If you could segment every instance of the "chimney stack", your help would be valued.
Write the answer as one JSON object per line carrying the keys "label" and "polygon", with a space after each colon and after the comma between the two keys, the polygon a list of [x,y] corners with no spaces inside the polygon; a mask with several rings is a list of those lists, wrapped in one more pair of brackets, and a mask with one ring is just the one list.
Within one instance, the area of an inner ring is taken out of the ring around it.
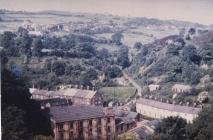
{"label": "chimney stack", "polygon": [[165,102],[170,103],[168,99],[167,100],[167,101]]}
{"label": "chimney stack", "polygon": [[91,87],[87,86],[87,90],[90,90],[90,88]]}
{"label": "chimney stack", "polygon": [[76,83],[75,88],[78,88],[78,85]]}

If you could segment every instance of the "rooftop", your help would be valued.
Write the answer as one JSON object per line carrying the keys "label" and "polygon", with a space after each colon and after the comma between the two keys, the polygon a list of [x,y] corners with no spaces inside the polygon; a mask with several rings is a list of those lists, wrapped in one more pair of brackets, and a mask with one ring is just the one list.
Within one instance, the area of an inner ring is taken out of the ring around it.
{"label": "rooftop", "polygon": [[160,109],[171,111],[185,113],[194,114],[198,114],[202,109],[203,108],[198,108],[186,106],[177,105],[173,104],[164,103],[159,101],[146,99],[144,98],[140,98],[140,99],[136,101],[138,102],[136,103],[141,104],[154,107]]}
{"label": "rooftop", "polygon": [[32,94],[34,94],[48,96],[52,95],[55,96],[67,96],[78,97],[82,98],[82,97],[90,99],[93,98],[96,93],[96,91],[83,89],[74,88],[62,89],[55,91],[43,90],[32,88],[30,88],[31,95]]}
{"label": "rooftop", "polygon": [[63,107],[51,107],[50,110],[51,119],[58,123],[59,122],[64,122],[78,120],[88,119],[102,117],[107,116],[104,111],[104,109],[103,107],[93,106],[65,106]]}
{"label": "rooftop", "polygon": [[187,90],[192,88],[190,87],[192,86],[187,85],[179,84],[175,84],[175,86],[174,84],[172,88],[181,89]]}
{"label": "rooftop", "polygon": [[123,122],[121,123],[126,123],[126,124],[130,123],[135,122],[138,116],[138,114],[139,113],[130,111],[119,109],[114,108],[113,111],[115,115],[116,120],[117,119],[119,119]]}

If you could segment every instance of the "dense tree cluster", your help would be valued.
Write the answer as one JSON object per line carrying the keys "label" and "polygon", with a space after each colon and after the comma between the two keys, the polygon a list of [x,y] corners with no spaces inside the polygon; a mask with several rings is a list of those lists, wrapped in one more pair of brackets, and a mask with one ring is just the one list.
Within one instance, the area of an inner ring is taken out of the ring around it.
{"label": "dense tree cluster", "polygon": [[52,134],[48,112],[45,111],[40,109],[40,104],[35,101],[31,99],[30,98],[31,94],[30,96],[29,90],[26,84],[26,82],[23,78],[15,76],[16,75],[9,71],[4,69],[1,74],[2,76],[2,90],[1,94],[2,98],[1,102],[2,104],[2,139],[7,140],[18,140],[33,139],[33,137],[37,135],[41,135],[48,136]]}
{"label": "dense tree cluster", "polygon": [[[33,84],[38,87],[43,88],[55,88],[53,87],[60,83],[75,84],[92,85],[94,82],[94,80],[98,80],[98,77],[106,73],[107,68],[111,67],[113,65],[124,68],[129,65],[128,52],[127,47],[119,46],[119,53],[110,53],[106,48],[100,49],[96,48],[94,44],[98,42],[98,41],[86,35],[74,35],[72,34],[58,37],[49,35],[39,36],[29,35],[27,30],[23,28],[19,28],[17,32],[5,32],[0,35],[0,44],[3,48],[1,54],[1,58],[2,63],[8,63],[4,66],[16,73],[16,75],[24,75],[29,77],[31,86]],[[114,74],[109,74],[106,80],[110,80],[110,78],[114,78],[120,75],[118,69],[116,69]],[[116,38],[122,39],[122,34],[114,36],[121,36]],[[88,72],[92,74],[88,76],[86,73]]]}
{"label": "dense tree cluster", "polygon": [[177,117],[169,117],[162,120],[162,122],[156,127],[155,132],[152,136],[148,137],[147,140],[192,140],[212,140],[213,138],[213,113],[212,107],[208,107],[210,108],[205,108],[193,122],[194,123],[189,123],[187,124],[185,120],[181,118]]}
{"label": "dense tree cluster", "polygon": [[142,74],[147,75],[152,77],[164,75],[168,78],[163,79],[164,81],[163,82],[169,81],[170,82],[183,82],[191,84],[198,84],[200,80],[204,75],[209,74],[209,72],[204,69],[200,69],[202,68],[200,66],[204,64],[210,66],[213,62],[213,46],[211,45],[202,45],[196,46],[192,43],[190,43],[186,44],[182,38],[180,38],[172,41],[174,42],[169,44],[164,43],[164,45],[160,39],[160,43],[156,42],[152,44],[144,45],[140,51],[140,53],[135,57],[129,70],[130,73],[136,74],[140,73],[140,68],[143,67],[147,67],[150,69]]}

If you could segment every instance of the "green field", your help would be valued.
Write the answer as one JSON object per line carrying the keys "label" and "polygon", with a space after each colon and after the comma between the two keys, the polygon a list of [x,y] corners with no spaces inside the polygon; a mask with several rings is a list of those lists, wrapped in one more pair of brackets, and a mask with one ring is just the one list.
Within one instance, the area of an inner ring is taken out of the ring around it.
{"label": "green field", "polygon": [[100,93],[102,93],[107,101],[113,100],[114,96],[116,100],[125,100],[130,97],[134,96],[136,92],[136,88],[132,87],[104,87],[100,89],[99,92]]}

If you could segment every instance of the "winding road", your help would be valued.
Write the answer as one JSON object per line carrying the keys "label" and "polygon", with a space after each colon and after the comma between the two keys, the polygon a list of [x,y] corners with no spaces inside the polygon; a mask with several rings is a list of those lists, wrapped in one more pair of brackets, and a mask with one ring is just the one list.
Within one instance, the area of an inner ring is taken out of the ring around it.
{"label": "winding road", "polygon": [[135,82],[133,78],[132,78],[123,71],[124,72],[122,72],[124,77],[127,79],[128,79],[128,80],[137,90],[138,95],[141,96],[142,96],[142,89],[140,85],[136,82]]}

